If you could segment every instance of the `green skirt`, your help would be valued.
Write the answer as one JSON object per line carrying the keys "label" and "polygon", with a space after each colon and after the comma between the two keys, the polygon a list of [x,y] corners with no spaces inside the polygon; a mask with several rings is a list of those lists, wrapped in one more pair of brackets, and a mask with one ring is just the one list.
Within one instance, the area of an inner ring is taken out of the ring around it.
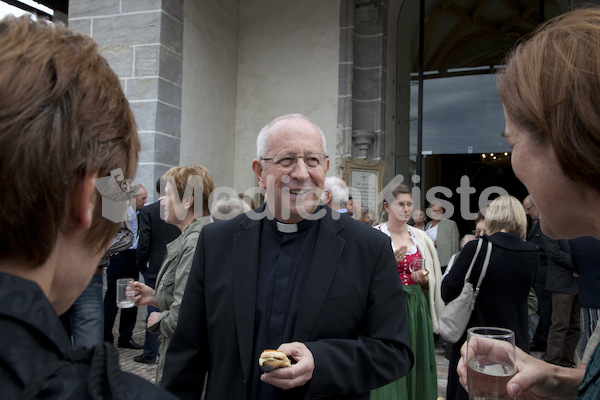
{"label": "green skirt", "polygon": [[371,391],[370,400],[395,400],[399,399],[418,400],[434,400],[438,398],[437,383],[437,376],[434,341],[434,337],[428,303],[424,293],[420,285],[403,285],[406,298],[406,315],[408,319],[409,338],[415,359],[413,367],[405,377],[382,387]]}

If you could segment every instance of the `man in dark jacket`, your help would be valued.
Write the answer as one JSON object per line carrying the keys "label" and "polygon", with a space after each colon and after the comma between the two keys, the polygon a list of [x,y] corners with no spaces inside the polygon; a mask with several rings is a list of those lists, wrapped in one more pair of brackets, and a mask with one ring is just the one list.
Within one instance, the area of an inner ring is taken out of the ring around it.
{"label": "man in dark jacket", "polygon": [[537,351],[546,352],[547,347],[548,333],[551,325],[552,305],[551,293],[546,288],[546,283],[548,268],[548,258],[545,250],[541,243],[540,215],[536,205],[532,196],[528,195],[523,201],[523,206],[529,219],[529,229],[526,238],[528,242],[533,244],[538,247],[540,263],[537,271],[537,275],[533,287],[538,300],[538,309],[537,314],[539,317],[537,324],[537,328],[531,342],[531,351]]}
{"label": "man in dark jacket", "polygon": [[[293,114],[278,118],[263,128],[258,139],[258,156],[252,166],[259,184],[268,193],[266,206],[229,220],[207,225],[201,231],[183,300],[178,323],[167,353],[162,385],[181,399],[197,399],[203,388],[207,372],[206,399],[369,399],[369,391],[407,375],[413,363],[413,356],[408,339],[405,298],[389,238],[380,232],[319,204],[329,163],[323,132],[305,116]],[[278,349],[295,360],[293,366],[263,373],[257,361],[264,349]]]}
{"label": "man in dark jacket", "polygon": [[552,310],[551,325],[549,330],[547,348],[545,360],[551,363],[568,367],[575,367],[575,350],[580,338],[580,309],[578,297],[578,285],[571,259],[569,241],[562,239],[558,240],[550,238],[542,233],[541,238],[541,245],[548,256],[548,270],[546,282],[546,289],[551,293],[552,303]]}

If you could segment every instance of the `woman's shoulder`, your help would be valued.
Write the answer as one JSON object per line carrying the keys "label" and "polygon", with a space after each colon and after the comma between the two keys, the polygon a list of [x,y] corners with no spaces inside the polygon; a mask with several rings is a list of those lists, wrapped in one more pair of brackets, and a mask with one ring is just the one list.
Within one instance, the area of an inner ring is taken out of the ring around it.
{"label": "woman's shoulder", "polygon": [[210,217],[206,216],[195,220],[187,227],[183,233],[182,246],[188,246],[191,242],[195,246],[199,236],[200,232],[203,228],[205,226],[211,223]]}
{"label": "woman's shoulder", "polygon": [[409,226],[409,230],[414,237],[420,242],[425,242],[429,241],[433,244],[428,234],[424,231],[420,229]]}
{"label": "woman's shoulder", "polygon": [[486,236],[487,239],[495,245],[508,250],[519,251],[523,251],[538,252],[538,248],[533,244],[527,242],[517,235],[512,233],[497,232],[489,236]]}
{"label": "woman's shoulder", "polygon": [[458,231],[458,227],[455,221],[454,221],[450,219],[444,219],[440,221],[439,225],[441,230],[446,231]]}

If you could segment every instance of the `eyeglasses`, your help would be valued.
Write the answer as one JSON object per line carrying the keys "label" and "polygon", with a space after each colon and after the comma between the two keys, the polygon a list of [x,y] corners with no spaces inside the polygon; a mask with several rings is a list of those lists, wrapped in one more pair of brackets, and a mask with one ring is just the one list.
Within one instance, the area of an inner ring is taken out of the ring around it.
{"label": "eyeglasses", "polygon": [[411,202],[392,202],[391,205],[397,206],[401,208],[407,207],[409,208],[413,207],[413,203]]}
{"label": "eyeglasses", "polygon": [[263,157],[259,160],[266,161],[270,161],[278,167],[283,168],[290,168],[296,165],[299,158],[303,158],[306,165],[311,168],[314,168],[325,164],[328,157],[325,153],[310,153],[300,156],[293,154],[283,154],[277,155],[273,157]]}
{"label": "eyeglasses", "polygon": [[529,207],[525,207],[525,209],[527,212],[531,209],[535,207],[535,205],[533,205]]}

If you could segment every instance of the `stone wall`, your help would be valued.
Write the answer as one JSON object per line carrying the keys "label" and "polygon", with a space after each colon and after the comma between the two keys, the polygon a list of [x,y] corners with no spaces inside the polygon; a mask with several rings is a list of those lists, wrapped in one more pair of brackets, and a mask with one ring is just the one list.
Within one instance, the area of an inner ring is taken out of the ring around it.
{"label": "stone wall", "polygon": [[91,36],[99,43],[101,51],[120,78],[124,90],[134,112],[142,145],[136,182],[146,186],[149,196],[149,202],[157,198],[154,191],[155,182],[170,166],[179,165],[181,120],[183,32],[183,0],[81,0],[71,0],[69,6],[69,27]]}

